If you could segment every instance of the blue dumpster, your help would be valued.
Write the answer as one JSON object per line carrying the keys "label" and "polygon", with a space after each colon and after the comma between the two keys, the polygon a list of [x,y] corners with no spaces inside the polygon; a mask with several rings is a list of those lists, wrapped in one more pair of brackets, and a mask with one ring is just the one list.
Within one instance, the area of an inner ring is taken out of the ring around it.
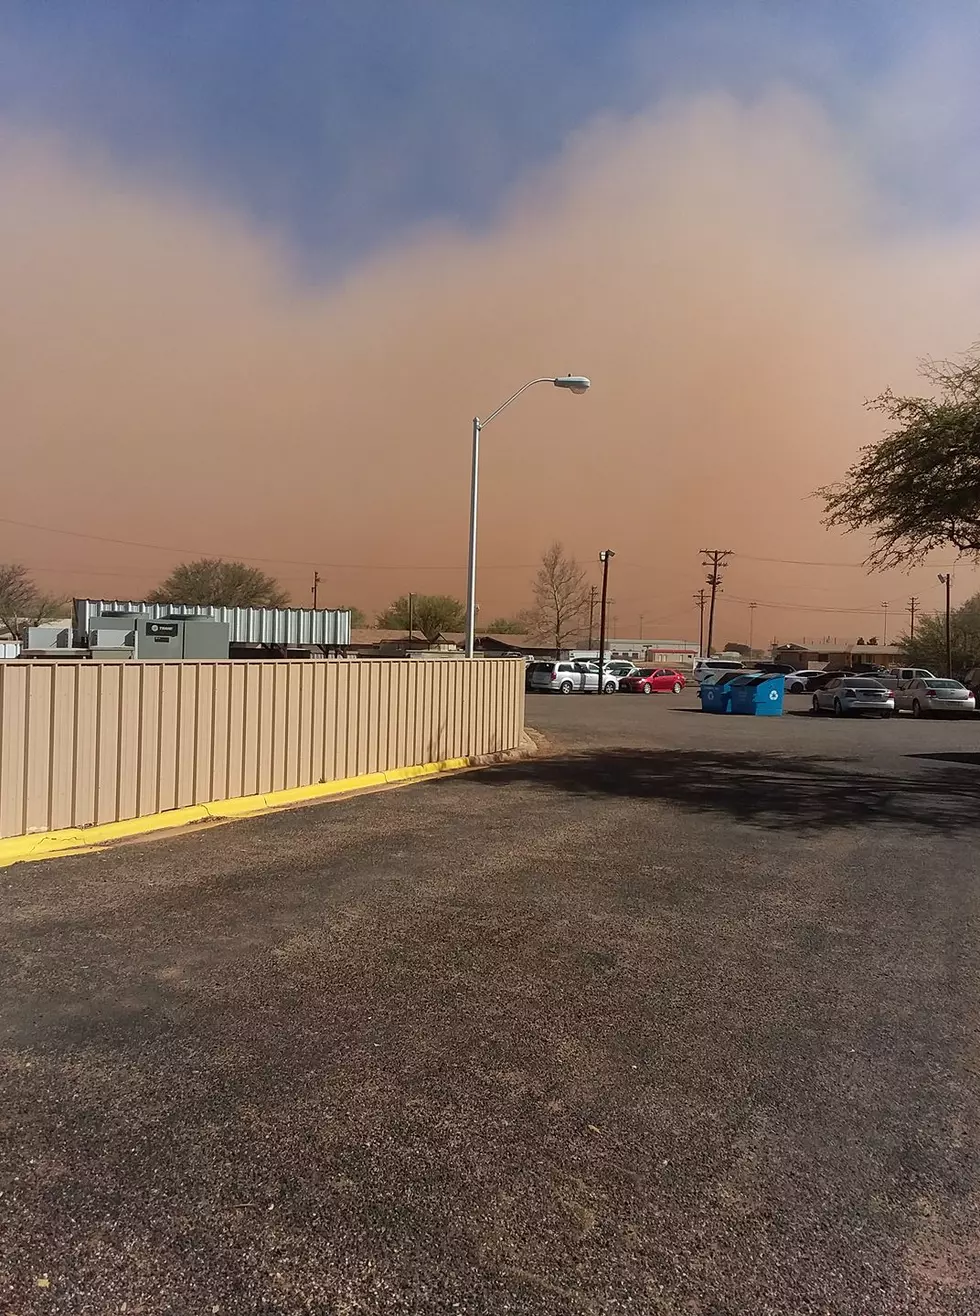
{"label": "blue dumpster", "polygon": [[702,682],[699,688],[699,695],[702,711],[712,713],[727,713],[731,711],[731,687],[727,680],[717,682],[711,681]]}
{"label": "blue dumpster", "polygon": [[740,715],[777,716],[782,715],[785,684],[783,675],[779,674],[771,675],[757,674],[738,677],[730,683],[731,713]]}

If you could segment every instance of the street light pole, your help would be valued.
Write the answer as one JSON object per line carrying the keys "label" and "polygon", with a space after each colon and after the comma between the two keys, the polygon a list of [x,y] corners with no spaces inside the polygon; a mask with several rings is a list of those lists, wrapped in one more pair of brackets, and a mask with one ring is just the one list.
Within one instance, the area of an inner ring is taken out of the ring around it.
{"label": "street light pole", "polygon": [[599,559],[602,563],[602,578],[600,608],[600,628],[598,662],[598,673],[597,694],[603,694],[604,657],[606,633],[607,590],[609,559],[616,555],[613,550],[606,549],[599,552]]}
{"label": "street light pole", "polygon": [[945,639],[946,661],[946,678],[952,678],[951,632],[951,612],[950,603],[951,581],[951,573],[947,572],[938,575],[939,581],[945,585]]}
{"label": "street light pole", "polygon": [[548,383],[576,394],[585,393],[590,387],[591,381],[586,376],[568,376],[562,377],[541,377],[529,381],[486,418],[482,420],[478,417],[473,418],[470,503],[465,654],[467,658],[473,658],[475,649],[477,534],[479,462],[479,446],[482,429],[499,415],[503,410],[534,385]]}

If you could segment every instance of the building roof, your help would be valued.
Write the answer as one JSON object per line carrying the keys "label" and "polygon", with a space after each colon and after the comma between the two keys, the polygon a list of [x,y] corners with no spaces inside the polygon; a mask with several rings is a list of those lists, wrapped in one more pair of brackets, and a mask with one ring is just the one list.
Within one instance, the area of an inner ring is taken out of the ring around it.
{"label": "building roof", "polygon": [[415,630],[409,637],[409,632],[405,629],[400,630],[369,628],[353,628],[351,632],[350,644],[355,645],[372,645],[387,642],[406,642],[410,638],[414,643],[427,644],[425,637],[419,632]]}

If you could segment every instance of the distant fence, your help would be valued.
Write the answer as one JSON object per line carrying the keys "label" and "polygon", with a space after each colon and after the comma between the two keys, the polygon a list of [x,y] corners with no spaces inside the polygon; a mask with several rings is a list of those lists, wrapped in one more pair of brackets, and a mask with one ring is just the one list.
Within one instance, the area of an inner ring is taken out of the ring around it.
{"label": "distant fence", "polygon": [[0,838],[129,819],[180,807],[316,784],[404,767],[516,748],[523,733],[524,665],[519,659],[462,660],[439,662],[392,660],[348,661],[123,663],[20,661],[0,663]]}

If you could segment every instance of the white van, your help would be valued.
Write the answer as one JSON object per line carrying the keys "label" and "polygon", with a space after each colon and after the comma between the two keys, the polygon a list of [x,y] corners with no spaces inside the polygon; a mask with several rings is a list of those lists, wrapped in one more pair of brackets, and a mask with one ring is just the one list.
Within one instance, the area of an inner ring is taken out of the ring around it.
{"label": "white van", "polygon": [[699,684],[705,676],[715,673],[743,670],[745,665],[741,660],[722,658],[700,658],[695,661],[693,669],[693,679]]}

